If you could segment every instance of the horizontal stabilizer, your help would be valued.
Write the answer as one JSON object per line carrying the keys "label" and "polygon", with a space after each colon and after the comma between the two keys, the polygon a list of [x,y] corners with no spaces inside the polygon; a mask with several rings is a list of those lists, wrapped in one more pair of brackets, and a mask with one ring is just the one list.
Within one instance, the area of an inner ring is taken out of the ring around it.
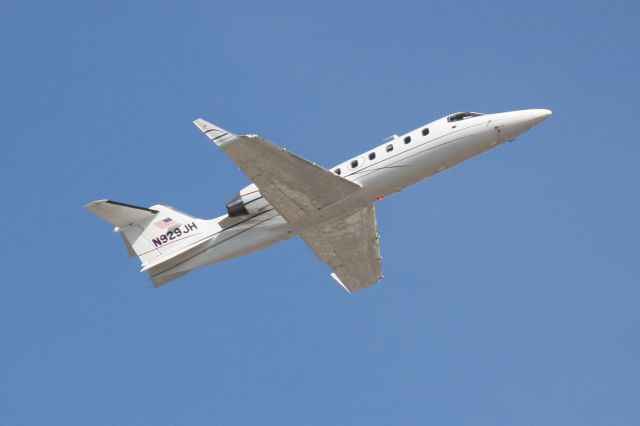
{"label": "horizontal stabilizer", "polygon": [[169,274],[165,274],[158,276],[151,276],[151,279],[155,288],[157,288],[172,281],[182,276],[186,275],[186,274],[191,271],[181,271],[183,272],[178,272]]}
{"label": "horizontal stabilizer", "polygon": [[106,221],[119,228],[123,228],[150,220],[158,213],[158,210],[122,203],[110,200],[100,200],[87,204],[85,208],[96,214]]}
{"label": "horizontal stabilizer", "polygon": [[141,262],[144,271],[172,259],[203,242],[207,237],[207,221],[193,217],[165,205],[155,205],[150,208],[141,207],[109,200],[99,200],[84,206],[89,210],[116,227],[115,230],[122,236],[129,254],[137,256]]}

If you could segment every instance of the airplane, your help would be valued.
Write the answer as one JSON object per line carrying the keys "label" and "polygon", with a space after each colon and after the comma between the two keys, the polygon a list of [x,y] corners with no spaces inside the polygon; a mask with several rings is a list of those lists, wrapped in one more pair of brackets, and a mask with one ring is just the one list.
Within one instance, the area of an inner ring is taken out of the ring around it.
{"label": "airplane", "polygon": [[202,119],[195,120],[194,124],[214,143],[253,181],[226,204],[227,214],[208,220],[193,217],[168,206],[156,205],[147,208],[105,199],[89,203],[84,207],[115,226],[114,230],[122,236],[130,255],[138,257],[142,264],[141,271],[148,272],[156,288],[186,274],[195,268],[243,256],[295,236],[301,237],[319,259],[331,269],[331,276],[349,293],[371,286],[382,279],[380,247],[374,204],[389,195],[513,139],[550,117],[553,113],[545,108],[496,113],[458,112],[436,120],[404,134],[391,136],[381,145],[328,169],[306,160],[256,135],[236,135]]}

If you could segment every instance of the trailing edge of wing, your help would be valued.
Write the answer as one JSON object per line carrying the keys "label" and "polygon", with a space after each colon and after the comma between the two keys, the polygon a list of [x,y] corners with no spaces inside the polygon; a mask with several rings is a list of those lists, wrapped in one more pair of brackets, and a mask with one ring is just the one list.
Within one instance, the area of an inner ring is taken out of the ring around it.
{"label": "trailing edge of wing", "polygon": [[309,216],[359,190],[360,186],[261,138],[255,135],[238,136],[199,118],[193,123],[225,152],[258,187],[261,193],[270,204],[293,226]]}
{"label": "trailing edge of wing", "polygon": [[331,276],[346,290],[350,293],[367,287],[377,282],[382,278],[379,239],[374,206],[371,205],[360,209],[350,215],[327,222],[313,229],[302,231],[301,236],[317,257],[330,267],[332,271]]}

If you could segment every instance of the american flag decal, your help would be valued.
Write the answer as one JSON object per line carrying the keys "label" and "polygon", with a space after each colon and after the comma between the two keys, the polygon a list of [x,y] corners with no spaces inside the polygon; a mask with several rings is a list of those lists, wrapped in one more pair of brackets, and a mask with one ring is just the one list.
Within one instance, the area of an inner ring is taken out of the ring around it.
{"label": "american flag decal", "polygon": [[165,229],[173,225],[175,225],[178,223],[173,220],[174,219],[168,218],[166,218],[164,219],[154,223],[155,226],[161,229]]}

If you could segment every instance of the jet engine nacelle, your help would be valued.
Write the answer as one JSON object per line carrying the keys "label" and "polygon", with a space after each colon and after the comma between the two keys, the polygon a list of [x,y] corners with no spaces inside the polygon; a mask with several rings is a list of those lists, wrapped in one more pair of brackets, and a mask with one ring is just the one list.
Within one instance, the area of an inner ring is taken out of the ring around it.
{"label": "jet engine nacelle", "polygon": [[270,205],[264,198],[255,184],[251,184],[243,189],[233,198],[228,202],[226,206],[229,217],[234,217],[257,214]]}

